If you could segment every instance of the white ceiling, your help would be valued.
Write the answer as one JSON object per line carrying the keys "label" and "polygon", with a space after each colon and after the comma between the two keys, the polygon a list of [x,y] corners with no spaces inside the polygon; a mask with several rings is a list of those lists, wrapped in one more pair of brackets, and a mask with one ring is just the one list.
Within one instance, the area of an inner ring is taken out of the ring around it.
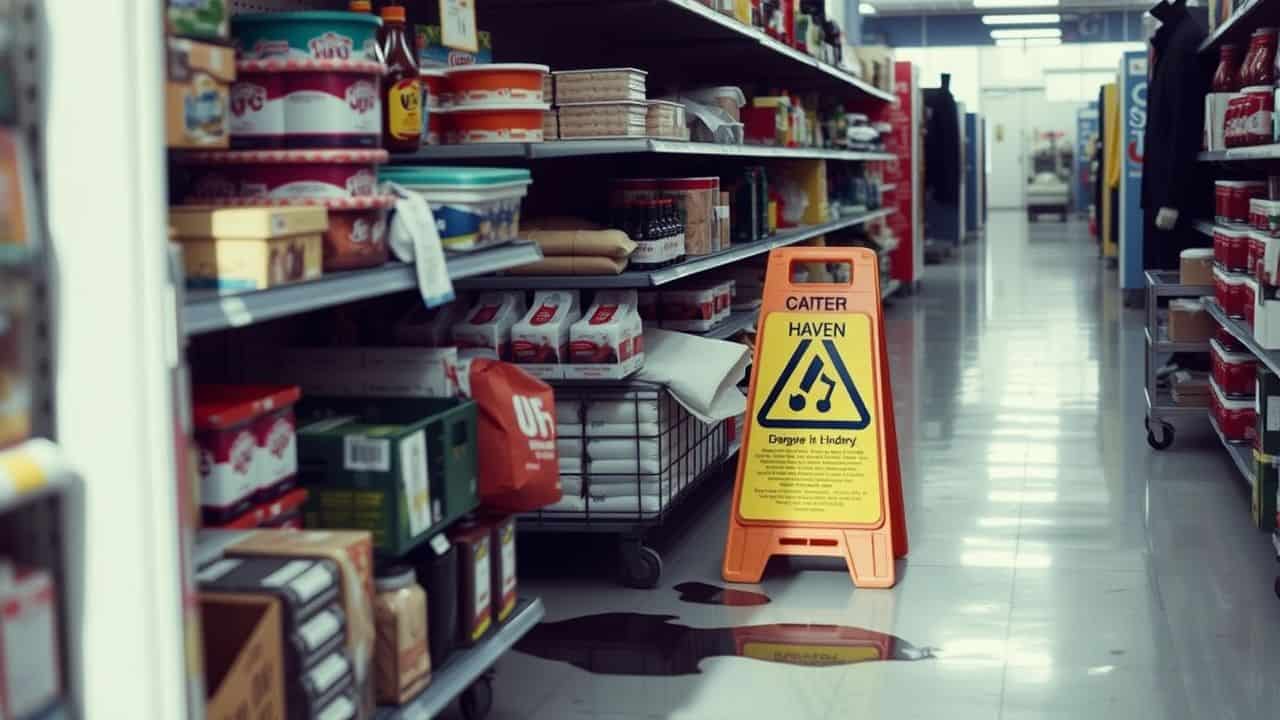
{"label": "white ceiling", "polygon": [[[1015,12],[1023,10],[1018,8],[1001,8],[975,9],[973,0],[865,0],[875,6],[881,15],[896,14],[925,14],[970,13],[980,12],[985,14]],[[1112,10],[1135,9],[1148,9],[1155,4],[1154,0],[1061,0],[1060,8],[1025,8],[1026,12],[1056,12],[1073,9]]]}

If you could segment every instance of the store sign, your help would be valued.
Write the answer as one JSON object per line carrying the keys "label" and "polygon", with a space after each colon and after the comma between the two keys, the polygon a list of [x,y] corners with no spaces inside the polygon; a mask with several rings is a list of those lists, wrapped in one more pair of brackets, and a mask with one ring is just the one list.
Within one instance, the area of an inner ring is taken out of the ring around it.
{"label": "store sign", "polygon": [[1120,191],[1120,287],[1126,290],[1140,290],[1145,287],[1143,261],[1144,224],[1141,203],[1141,190],[1145,150],[1144,137],[1147,123],[1148,59],[1146,51],[1135,51],[1124,54],[1121,65],[1121,115],[1124,126],[1124,147],[1123,168]]}
{"label": "store sign", "polygon": [[[1077,115],[1075,189],[1076,200],[1075,205],[1077,211],[1085,213],[1094,201],[1093,185],[1095,181],[1092,168],[1093,150],[1097,145],[1101,130],[1100,117],[1097,102],[1090,102],[1088,107],[1079,110]],[[1097,210],[1101,214],[1101,207]]]}
{"label": "store sign", "polygon": [[[771,555],[811,555],[845,557],[856,586],[889,587],[896,583],[895,558],[906,554],[906,533],[891,387],[884,335],[877,254],[864,248],[789,248],[771,252],[766,278],[759,340],[754,359],[746,419],[723,570],[726,581],[757,583]],[[791,269],[797,263],[848,264],[852,283],[793,283]]]}

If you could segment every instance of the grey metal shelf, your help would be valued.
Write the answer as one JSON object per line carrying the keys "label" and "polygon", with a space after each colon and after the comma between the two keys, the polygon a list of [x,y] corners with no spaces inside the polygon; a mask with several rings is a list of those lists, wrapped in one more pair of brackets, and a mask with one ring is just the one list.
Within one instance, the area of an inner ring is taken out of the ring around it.
{"label": "grey metal shelf", "polygon": [[734,311],[727,320],[706,333],[701,333],[702,337],[717,339],[727,339],[741,331],[755,328],[759,310],[753,308],[752,310]]}
{"label": "grey metal shelf", "polygon": [[1150,328],[1143,329],[1150,351],[1157,353],[1205,353],[1209,352],[1209,344],[1205,342],[1180,342],[1168,340],[1167,325],[1159,324],[1154,338]]}
{"label": "grey metal shelf", "polygon": [[1209,423],[1225,448],[1236,466],[1251,488],[1255,483],[1255,476],[1251,445],[1233,443],[1228,441],[1211,413],[1208,413]]}
{"label": "grey metal shelf", "polygon": [[1241,321],[1228,316],[1218,303],[1213,298],[1206,298],[1205,303],[1206,308],[1212,317],[1250,352],[1273,372],[1280,373],[1280,351],[1267,350],[1254,339],[1251,329]]}
{"label": "grey metal shelf", "polygon": [[697,257],[675,265],[651,271],[631,271],[616,275],[572,276],[494,276],[480,277],[458,283],[459,288],[473,290],[553,289],[562,288],[591,289],[618,288],[642,288],[658,286],[768,252],[777,248],[791,245],[832,232],[862,224],[892,215],[896,210],[891,207],[847,217],[821,224],[783,231],[771,238],[737,245],[717,253]]}
{"label": "grey metal shelf", "polygon": [[642,153],[692,155],[726,157],[793,159],[820,159],[854,161],[887,161],[897,159],[892,153],[854,151],[819,148],[794,148],[744,144],[726,144],[680,141],[651,138],[610,138],[557,140],[538,143],[508,143],[432,146],[411,154],[391,156],[392,164],[411,164],[434,161],[500,158],[523,159],[544,159]]}
{"label": "grey metal shelf", "polygon": [[[403,263],[389,263],[378,268],[329,274],[313,281],[246,293],[222,294],[210,291],[188,292],[183,317],[186,334],[193,335],[238,327],[416,288],[417,282],[414,266]],[[526,242],[506,245],[470,253],[448,255],[447,264],[450,277],[457,281],[538,261],[542,256],[536,244]]]}
{"label": "grey metal shelf", "polygon": [[1273,22],[1280,16],[1280,4],[1272,0],[1248,0],[1235,10],[1233,14],[1201,43],[1199,50],[1203,53],[1214,49],[1225,40],[1246,40],[1253,30]]}
{"label": "grey metal shelf", "polygon": [[1212,237],[1214,233],[1215,225],[1214,221],[1204,220],[1195,220],[1193,224],[1194,229],[1207,236]]}
{"label": "grey metal shelf", "polygon": [[1180,284],[1180,271],[1155,270],[1145,271],[1146,280],[1154,293],[1155,297],[1192,297],[1213,296],[1215,289],[1212,285],[1194,286]]}
{"label": "grey metal shelf", "polygon": [[1162,388],[1157,389],[1154,394],[1149,388],[1144,388],[1144,395],[1149,415],[1153,414],[1159,418],[1176,417],[1200,417],[1205,411],[1205,406],[1185,406],[1176,404],[1170,390]]}
{"label": "grey metal shelf", "polygon": [[1201,162],[1222,162],[1228,159],[1227,156],[1227,150],[1219,150],[1217,151],[1202,151],[1198,153],[1197,160]]}
{"label": "grey metal shelf", "polygon": [[1241,147],[1218,151],[1203,151],[1198,154],[1197,159],[1202,162],[1262,161],[1280,160],[1280,144],[1269,144],[1246,147]]}
{"label": "grey metal shelf", "polygon": [[510,619],[474,647],[456,650],[441,667],[433,669],[430,683],[416,698],[401,706],[379,706],[374,714],[375,720],[422,720],[435,717],[440,713],[496,663],[499,658],[511,648],[543,619],[546,612],[539,598],[521,598]]}

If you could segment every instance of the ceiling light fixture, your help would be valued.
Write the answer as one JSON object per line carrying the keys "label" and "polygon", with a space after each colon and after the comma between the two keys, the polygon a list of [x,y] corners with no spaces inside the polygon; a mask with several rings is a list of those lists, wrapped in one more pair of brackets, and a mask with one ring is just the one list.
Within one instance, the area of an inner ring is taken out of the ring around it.
{"label": "ceiling light fixture", "polygon": [[1002,39],[994,41],[997,47],[1008,48],[1019,48],[1050,47],[1062,45],[1062,40],[1058,38],[1034,38],[1030,39]]}
{"label": "ceiling light fixture", "polygon": [[1056,24],[1061,22],[1061,15],[1054,13],[1043,13],[1041,14],[986,15],[982,16],[982,21],[984,25],[992,26],[1013,25]]}
{"label": "ceiling light fixture", "polygon": [[1056,7],[1060,4],[1059,0],[974,0],[974,8],[1020,8],[1043,7]]}
{"label": "ceiling light fixture", "polygon": [[858,5],[860,15],[876,15],[877,11],[876,7],[870,3],[863,2]]}
{"label": "ceiling light fixture", "polygon": [[997,29],[991,31],[991,37],[996,40],[1005,39],[1059,38],[1063,37],[1061,28],[1027,28],[1025,29]]}

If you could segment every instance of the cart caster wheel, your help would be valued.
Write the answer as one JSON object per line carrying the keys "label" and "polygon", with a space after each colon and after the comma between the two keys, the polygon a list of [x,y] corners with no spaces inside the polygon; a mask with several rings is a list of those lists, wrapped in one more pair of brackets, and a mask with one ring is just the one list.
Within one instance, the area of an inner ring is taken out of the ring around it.
{"label": "cart caster wheel", "polygon": [[1164,450],[1169,448],[1174,443],[1175,433],[1173,426],[1167,423],[1161,423],[1161,435],[1158,437],[1148,421],[1148,428],[1147,441],[1152,448],[1156,450]]}
{"label": "cart caster wheel", "polygon": [[482,676],[464,691],[460,699],[460,705],[463,716],[468,720],[483,720],[489,713],[493,704],[493,693],[492,680],[487,676]]}
{"label": "cart caster wheel", "polygon": [[638,544],[624,544],[621,551],[622,583],[628,587],[639,589],[651,589],[657,586],[662,573],[663,565],[660,555],[651,548]]}

